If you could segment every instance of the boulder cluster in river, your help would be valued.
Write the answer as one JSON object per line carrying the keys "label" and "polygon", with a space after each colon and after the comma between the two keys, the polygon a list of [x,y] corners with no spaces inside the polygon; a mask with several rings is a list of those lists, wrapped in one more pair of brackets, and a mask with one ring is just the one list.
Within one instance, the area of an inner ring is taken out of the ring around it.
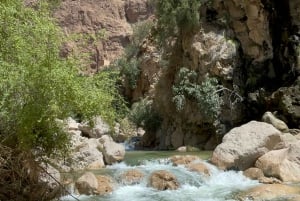
{"label": "boulder cluster in river", "polygon": [[[209,162],[224,170],[237,170],[244,171],[245,176],[258,181],[264,184],[279,184],[287,182],[300,183],[300,135],[293,130],[293,136],[289,131],[288,127],[281,121],[275,117],[272,113],[267,112],[262,119],[268,122],[251,121],[239,127],[234,128],[225,135],[221,144],[215,149]],[[117,163],[123,160],[125,152],[123,145],[115,143],[109,135],[103,135],[99,138],[87,138],[79,135],[79,131],[72,126],[69,121],[69,130],[74,142],[73,151],[69,160],[77,161],[74,167],[73,163],[67,168],[63,165],[59,166],[66,170],[83,170],[87,171],[75,182],[76,192],[80,194],[91,194],[104,195],[111,192],[119,185],[134,185],[146,180],[148,186],[158,190],[175,190],[179,188],[180,184],[175,175],[168,171],[164,170],[157,170],[148,175],[136,168],[122,172],[116,179],[109,176],[92,174],[88,169],[96,169],[103,168],[107,164]],[[170,162],[175,166],[182,166],[191,171],[199,173],[205,177],[209,177],[211,173],[208,164],[196,156],[190,155],[176,155],[169,158]],[[288,191],[294,192],[298,190],[289,187],[271,186],[266,186],[268,185],[252,189],[240,195],[242,200],[246,197],[254,194],[258,192],[264,196],[269,196],[264,189],[289,188]],[[275,124],[280,123],[280,128]],[[83,154],[80,158],[79,153]],[[282,131],[276,129],[281,128]]]}

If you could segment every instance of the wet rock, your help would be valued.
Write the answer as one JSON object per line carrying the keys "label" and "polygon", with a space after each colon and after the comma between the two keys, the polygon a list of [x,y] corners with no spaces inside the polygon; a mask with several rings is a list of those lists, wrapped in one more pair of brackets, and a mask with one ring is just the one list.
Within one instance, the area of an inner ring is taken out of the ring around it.
{"label": "wet rock", "polygon": [[97,190],[97,195],[104,195],[112,192],[113,190],[113,182],[112,178],[108,176],[98,175],[96,177],[98,185]]}
{"label": "wet rock", "polygon": [[124,145],[120,144],[117,143],[113,141],[112,137],[108,135],[104,135],[99,139],[100,145],[99,147],[102,152],[104,156],[105,162],[107,164],[112,164],[116,162],[119,162],[123,160],[125,155],[125,149]]}
{"label": "wet rock", "polygon": [[127,185],[137,184],[140,183],[144,176],[144,174],[140,171],[136,169],[131,169],[133,170],[129,170],[123,173],[120,177],[121,183]]}
{"label": "wet rock", "polygon": [[89,172],[87,172],[79,178],[76,182],[75,185],[77,189],[80,194],[84,194],[88,195],[97,194],[98,182],[97,178],[96,177],[93,173]]}
{"label": "wet rock", "polygon": [[247,177],[254,180],[258,180],[261,183],[268,184],[272,184],[281,183],[281,181],[273,177],[265,177],[263,171],[261,169],[253,167],[254,168],[250,168],[244,171],[243,174]]}
{"label": "wet rock", "polygon": [[262,118],[262,122],[263,121],[267,123],[272,124],[274,127],[283,132],[288,132],[289,130],[289,129],[285,122],[281,120],[276,117],[270,112],[265,112]]}
{"label": "wet rock", "polygon": [[201,162],[195,162],[197,163],[192,163],[187,165],[187,168],[191,171],[193,171],[201,174],[206,176],[210,176],[210,172],[209,169],[206,164],[205,164]]}
{"label": "wet rock", "polygon": [[175,176],[171,173],[167,171],[163,170],[159,170],[152,173],[149,180],[149,184],[148,185],[158,190],[174,190],[178,189],[179,185],[179,184]]}
{"label": "wet rock", "polygon": [[282,181],[274,177],[262,177],[258,179],[260,183],[267,184],[281,184],[282,182]]}
{"label": "wet rock", "polygon": [[191,163],[195,161],[199,161],[202,160],[198,157],[193,155],[174,155],[176,156],[172,156],[170,159],[174,166],[182,165],[186,165]]}
{"label": "wet rock", "polygon": [[280,184],[266,184],[264,185],[260,185],[251,189],[246,192],[242,193],[238,196],[238,200],[243,201],[251,200],[252,201],[260,201],[265,200],[280,199],[290,201],[295,200],[299,200],[300,198],[300,188],[296,186],[291,186]]}
{"label": "wet rock", "polygon": [[253,166],[256,160],[261,156],[273,149],[276,145],[282,141],[280,137],[281,132],[279,131],[271,125],[263,122],[252,121],[237,128],[235,128],[230,131],[224,136],[221,144],[214,150],[211,162],[217,166],[222,169],[233,169],[244,170]]}
{"label": "wet rock", "polygon": [[263,171],[266,176],[270,176],[278,178],[284,182],[300,182],[300,157],[299,159],[300,153],[300,141],[297,142],[293,144],[292,144],[287,148],[278,150],[274,150],[269,152],[262,156],[256,161],[255,166],[263,170]]}
{"label": "wet rock", "polygon": [[264,174],[262,170],[258,168],[250,168],[246,170],[242,173],[247,177],[251,179],[256,180],[257,180],[262,177],[264,177]]}
{"label": "wet rock", "polygon": [[112,178],[108,177],[109,176],[97,175],[97,176],[90,172],[86,172],[75,182],[75,186],[79,193],[79,194],[92,195],[104,195],[108,193],[112,192],[113,188],[113,182]]}

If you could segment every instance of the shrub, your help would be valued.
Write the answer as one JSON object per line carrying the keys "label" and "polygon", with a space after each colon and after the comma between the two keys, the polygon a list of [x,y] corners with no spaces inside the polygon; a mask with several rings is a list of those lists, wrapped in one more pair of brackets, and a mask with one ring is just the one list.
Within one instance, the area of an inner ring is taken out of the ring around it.
{"label": "shrub", "polygon": [[138,22],[133,25],[133,33],[131,42],[125,49],[125,54],[127,58],[131,58],[136,57],[139,51],[139,48],[144,39],[149,35],[154,24],[151,20],[148,20],[144,21]]}
{"label": "shrub", "polygon": [[119,69],[120,67],[120,74],[124,76],[125,80],[128,84],[131,89],[135,89],[137,86],[137,80],[140,74],[140,61],[134,58],[130,59],[122,58],[118,60],[117,60],[116,64],[113,65],[116,65]]}
{"label": "shrub", "polygon": [[42,155],[48,155],[61,153],[65,153],[68,142],[68,137],[63,131],[61,125],[57,124],[57,119],[64,119],[69,116],[79,113],[82,118],[87,120],[96,115],[100,115],[108,122],[113,122],[118,116],[117,107],[124,107],[123,102],[117,94],[114,77],[116,73],[106,71],[92,77],[79,76],[77,70],[73,67],[76,63],[73,61],[63,59],[59,57],[59,48],[61,44],[63,36],[56,25],[51,19],[47,8],[47,4],[42,3],[35,9],[24,7],[22,1],[14,0],[4,1],[0,4],[0,95],[0,138],[1,142],[12,147],[20,149],[26,152],[34,149],[38,153]]}
{"label": "shrub", "polygon": [[164,44],[166,39],[172,36],[179,36],[185,33],[193,32],[199,25],[199,9],[201,4],[199,0],[183,0],[179,1],[175,0],[157,0],[156,7],[157,13],[156,13],[158,20],[157,26],[158,30],[158,39],[161,44]]}
{"label": "shrub", "polygon": [[181,68],[177,75],[177,82],[173,87],[173,101],[175,104],[177,110],[179,111],[183,110],[186,103],[186,99],[189,99],[191,101],[196,102],[204,117],[209,120],[214,121],[217,117],[220,111],[221,104],[222,102],[220,97],[218,93],[218,81],[214,78],[206,78],[201,84],[197,84],[197,74],[195,71],[185,68]]}
{"label": "shrub", "polygon": [[149,131],[155,131],[160,127],[162,119],[161,118],[158,113],[154,110],[152,104],[153,102],[149,100],[145,99],[142,100],[133,104],[129,115],[129,119],[138,126],[142,127]]}

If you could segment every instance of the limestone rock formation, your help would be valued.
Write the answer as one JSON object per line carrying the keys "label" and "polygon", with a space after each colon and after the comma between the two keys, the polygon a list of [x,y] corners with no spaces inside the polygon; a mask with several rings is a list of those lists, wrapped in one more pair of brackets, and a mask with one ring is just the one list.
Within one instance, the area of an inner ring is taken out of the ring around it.
{"label": "limestone rock formation", "polygon": [[108,164],[112,164],[114,163],[119,162],[124,159],[125,153],[125,149],[124,145],[119,144],[113,141],[112,137],[108,135],[104,135],[99,139],[100,145],[99,147],[102,152],[104,156],[105,163]]}
{"label": "limestone rock formation", "polygon": [[233,129],[223,137],[222,143],[214,150],[211,162],[217,166],[222,169],[233,169],[244,170],[253,166],[255,162],[259,157],[272,150],[277,144],[281,142],[280,136],[281,132],[279,131],[271,125],[263,122],[252,121],[239,127]]}
{"label": "limestone rock formation", "polygon": [[76,131],[72,130],[74,131],[69,131],[70,133],[69,134],[71,138],[71,142],[70,153],[63,161],[57,159],[52,161],[55,164],[62,170],[66,172],[68,172],[72,170],[77,171],[75,170],[92,169],[97,169],[105,167],[103,156],[102,152],[99,149],[100,144],[98,140],[97,139],[82,137],[80,131]]}
{"label": "limestone rock formation", "polygon": [[288,132],[289,130],[288,125],[287,127],[286,123],[281,120],[277,118],[270,112],[266,112],[263,116],[262,119],[264,122],[272,124],[275,128],[283,132]]}
{"label": "limestone rock formation", "polygon": [[151,5],[150,1],[144,0],[127,0],[125,4],[125,10],[127,21],[130,23],[134,23],[147,19],[152,14],[154,9],[154,5]]}
{"label": "limestone rock formation", "polygon": [[91,138],[99,138],[103,135],[109,134],[110,133],[110,129],[109,125],[105,122],[103,121],[101,117],[98,116],[93,119],[93,127],[92,127],[86,122],[79,124],[78,125],[79,130],[83,133],[84,136]]}
{"label": "limestone rock formation", "polygon": [[292,125],[296,128],[297,128],[300,123],[300,108],[298,102],[298,101],[300,97],[300,76],[291,87],[282,87],[275,91],[268,99],[272,104],[277,105],[278,105],[278,109],[281,114],[287,119],[288,123]]}
{"label": "limestone rock formation", "polygon": [[66,35],[69,39],[62,49],[61,55],[66,57],[75,53],[79,55],[88,54],[87,58],[82,58],[87,66],[87,72],[98,72],[102,66],[107,65],[118,57],[122,55],[124,47],[129,44],[132,33],[131,23],[135,23],[139,20],[143,20],[149,17],[153,12],[152,6],[145,0],[128,0],[124,1],[116,0],[102,0],[98,1],[94,0],[87,0],[83,1],[77,0],[66,0],[61,2],[60,6],[54,11],[54,16]]}
{"label": "limestone rock formation", "polygon": [[281,181],[273,177],[265,177],[263,172],[262,170],[258,168],[252,167],[253,168],[249,168],[243,172],[244,175],[249,178],[254,180],[258,180],[260,183],[269,184],[281,183]]}
{"label": "limestone rock formation", "polygon": [[171,173],[165,170],[154,171],[150,176],[149,182],[149,186],[150,186],[158,190],[174,190],[178,189],[179,185],[179,184],[175,176]]}
{"label": "limestone rock formation", "polygon": [[233,29],[242,46],[245,55],[252,58],[257,61],[264,61],[273,57],[273,49],[271,35],[270,36],[269,17],[268,19],[269,14],[260,0],[246,1],[228,0],[230,1],[223,1],[224,3],[223,5],[221,1],[214,1],[217,3],[221,3],[217,6],[220,9],[225,9],[229,15],[231,20]]}
{"label": "limestone rock formation", "polygon": [[278,178],[284,182],[299,182],[300,180],[300,141],[297,142],[293,144],[292,144],[287,148],[278,150],[274,150],[269,152],[262,156],[256,161],[255,166],[263,170],[263,171],[266,176],[270,176]]}

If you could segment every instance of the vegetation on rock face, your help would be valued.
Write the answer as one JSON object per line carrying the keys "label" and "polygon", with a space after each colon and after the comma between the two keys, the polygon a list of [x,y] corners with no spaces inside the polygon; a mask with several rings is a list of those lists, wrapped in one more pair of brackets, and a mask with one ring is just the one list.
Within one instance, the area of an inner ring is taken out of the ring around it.
{"label": "vegetation on rock face", "polygon": [[127,59],[123,57],[124,58],[118,59],[116,65],[120,68],[120,72],[122,76],[123,74],[128,84],[131,89],[135,89],[137,87],[137,83],[138,77],[140,74],[140,65],[139,61],[135,58],[134,58],[127,60]]}
{"label": "vegetation on rock face", "polygon": [[175,0],[157,0],[156,4],[157,4],[156,8],[157,12],[156,14],[158,19],[157,26],[158,38],[159,42],[163,45],[165,40],[169,38],[169,37],[182,35],[184,33],[190,33],[196,29],[200,25],[199,16],[199,9],[201,4],[200,0],[183,0],[179,1]]}
{"label": "vegetation on rock face", "polygon": [[153,22],[149,20],[147,21],[139,22],[134,25],[133,26],[133,33],[132,37],[131,42],[125,49],[125,54],[123,57],[116,61],[116,65],[120,70],[121,75],[124,76],[126,84],[128,84],[131,89],[135,89],[137,85],[138,76],[140,75],[140,62],[138,58],[138,54],[140,50],[140,47],[143,41],[149,34],[153,26]]}
{"label": "vegetation on rock face", "polygon": [[161,119],[158,113],[154,111],[153,106],[153,102],[149,100],[145,99],[142,100],[133,104],[132,109],[129,115],[129,119],[138,126],[140,126],[144,128],[149,131],[155,131],[159,128],[161,123]]}
{"label": "vegetation on rock face", "polygon": [[43,155],[57,154],[65,150],[68,139],[57,119],[63,119],[72,115],[79,115],[84,119],[88,119],[97,114],[102,116],[107,122],[112,123],[118,116],[116,109],[124,108],[124,104],[119,96],[115,87],[115,79],[117,74],[112,71],[105,71],[92,77],[79,76],[78,70],[74,68],[76,61],[65,60],[59,57],[59,48],[63,38],[57,26],[49,16],[47,3],[42,2],[38,4],[38,8],[33,9],[23,6],[22,2],[15,0],[3,1],[0,6],[0,85],[0,138],[1,142],[11,147],[17,148],[26,151],[34,149],[39,153]]}
{"label": "vegetation on rock face", "polygon": [[222,101],[218,93],[218,81],[214,78],[207,78],[200,84],[197,83],[197,73],[184,67],[179,70],[177,77],[177,83],[174,84],[173,89],[173,101],[175,104],[177,110],[179,111],[183,110],[186,103],[186,99],[187,99],[193,102],[196,102],[199,109],[203,115],[203,117],[207,119],[212,121],[216,119],[220,111]]}

